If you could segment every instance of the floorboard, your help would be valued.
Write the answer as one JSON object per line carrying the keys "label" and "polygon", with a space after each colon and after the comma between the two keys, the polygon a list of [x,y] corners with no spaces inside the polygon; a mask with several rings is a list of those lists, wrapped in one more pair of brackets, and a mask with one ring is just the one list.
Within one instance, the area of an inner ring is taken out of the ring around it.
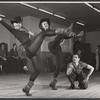
{"label": "floorboard", "polygon": [[31,97],[27,97],[22,91],[22,89],[26,84],[28,81],[30,75],[28,74],[16,74],[18,75],[12,74],[13,73],[7,75],[5,74],[0,75],[0,98],[100,98],[100,72],[98,71],[96,72],[94,72],[90,78],[89,82],[89,86],[88,89],[84,90],[78,88],[78,82],[75,83],[76,87],[74,90],[69,90],[68,88],[70,85],[69,81],[65,73],[60,73],[59,78],[58,76],[58,81],[57,86],[58,90],[51,90],[51,88],[49,86],[50,81],[52,80],[53,74],[54,73],[41,73],[38,77],[35,82],[35,84],[32,88],[31,91],[32,95]]}

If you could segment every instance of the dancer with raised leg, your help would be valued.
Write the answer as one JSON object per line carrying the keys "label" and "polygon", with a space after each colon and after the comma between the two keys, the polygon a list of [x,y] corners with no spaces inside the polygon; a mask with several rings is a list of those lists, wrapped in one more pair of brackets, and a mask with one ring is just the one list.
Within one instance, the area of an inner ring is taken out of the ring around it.
{"label": "dancer with raised leg", "polygon": [[[28,60],[26,61],[30,61],[31,59],[31,66],[27,65],[32,73],[30,77],[29,81],[25,87],[23,89],[23,93],[24,91],[27,96],[31,96],[30,92],[29,94],[31,88],[32,88],[33,85],[35,80],[39,74],[40,72],[40,71],[41,66],[39,69],[37,64],[39,63],[36,63],[38,58],[37,58],[36,54],[40,47],[43,41],[46,36],[50,37],[53,36],[60,34],[70,35],[70,32],[72,28],[72,26],[70,26],[66,28],[58,28],[54,30],[49,29],[45,30],[43,30],[38,34],[37,35],[34,39],[31,40],[29,37],[30,36],[30,32],[23,27],[22,24],[22,18],[18,16],[19,17],[16,17],[12,20],[11,21],[12,25],[13,23],[14,28],[13,28],[6,23],[1,17],[0,19],[0,23],[14,35],[14,37],[18,39],[19,41],[24,47],[26,51],[27,58]],[[33,72],[31,67],[33,67],[34,71]],[[29,62],[28,63],[29,65]]]}
{"label": "dancer with raised leg", "polygon": [[[53,41],[53,39],[50,39],[50,37],[46,37],[45,39],[48,43],[48,47],[50,52],[55,55],[56,61],[56,70],[55,68],[53,79],[49,85],[53,90],[57,90],[56,84],[57,82],[57,78],[60,72],[62,67],[63,67],[63,62],[62,64],[63,60],[63,54],[62,49],[60,45],[62,39],[77,38],[82,36],[83,35],[83,31],[82,31],[78,34],[75,33],[70,30],[69,33],[70,34],[58,34]],[[48,18],[44,18],[40,20],[39,27],[42,31],[45,30],[50,30],[50,20]],[[70,27],[74,26],[73,25],[72,23]]]}

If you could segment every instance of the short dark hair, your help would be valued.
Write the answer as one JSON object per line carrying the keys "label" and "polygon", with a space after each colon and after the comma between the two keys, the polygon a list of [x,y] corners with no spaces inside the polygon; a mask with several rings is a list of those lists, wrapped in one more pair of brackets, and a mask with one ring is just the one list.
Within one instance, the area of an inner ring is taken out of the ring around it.
{"label": "short dark hair", "polygon": [[77,53],[72,54],[74,55],[78,55],[79,58],[82,58],[80,57],[82,56]]}
{"label": "short dark hair", "polygon": [[13,47],[16,45],[17,46],[16,42],[15,44],[14,42]]}
{"label": "short dark hair", "polygon": [[48,18],[42,18],[41,20],[40,18],[39,27],[42,31],[43,30],[42,25],[42,24],[45,20],[49,25],[50,28],[50,19]]}
{"label": "short dark hair", "polygon": [[22,21],[24,19],[22,17],[18,16],[16,17],[15,18],[10,20],[11,24],[16,23],[18,23]]}

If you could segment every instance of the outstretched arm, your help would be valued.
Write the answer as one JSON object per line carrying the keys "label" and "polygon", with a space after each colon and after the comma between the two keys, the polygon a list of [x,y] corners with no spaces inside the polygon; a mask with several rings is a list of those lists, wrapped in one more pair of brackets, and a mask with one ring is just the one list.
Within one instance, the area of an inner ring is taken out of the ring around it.
{"label": "outstretched arm", "polygon": [[15,35],[14,32],[15,34],[15,29],[13,28],[5,22],[4,22],[2,18],[0,16],[0,23],[8,30],[14,35]]}

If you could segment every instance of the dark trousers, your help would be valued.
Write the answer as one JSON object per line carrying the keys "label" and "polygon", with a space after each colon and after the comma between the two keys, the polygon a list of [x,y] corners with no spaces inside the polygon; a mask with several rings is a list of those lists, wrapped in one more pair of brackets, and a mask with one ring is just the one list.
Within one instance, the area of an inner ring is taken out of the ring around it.
{"label": "dark trousers", "polygon": [[37,77],[40,73],[42,69],[41,68],[39,58],[37,55],[33,57],[32,56],[31,61],[27,56],[27,66],[31,74],[30,79],[29,77],[29,81],[30,81],[34,82]]}
{"label": "dark trousers", "polygon": [[9,69],[8,66],[9,68],[8,64],[8,60],[3,60],[1,57],[0,59],[0,65],[2,65],[2,68],[3,72],[9,73],[8,72]]}
{"label": "dark trousers", "polygon": [[[63,66],[63,62],[62,64],[63,60],[63,56],[62,49],[60,45],[61,40],[66,36],[63,35],[59,35],[61,34],[57,35],[56,37],[53,41],[48,44],[49,51],[53,54],[55,55],[56,61],[56,68],[54,74],[54,78],[57,78]],[[66,38],[67,38],[68,37],[66,37]]]}
{"label": "dark trousers", "polygon": [[27,61],[26,58],[21,58],[23,59],[19,58],[19,71],[24,73],[25,72],[23,68],[23,67],[27,65]]}
{"label": "dark trousers", "polygon": [[[30,41],[24,44],[25,50],[26,50],[26,54],[28,58],[27,62],[28,60],[27,66],[31,72],[32,73],[29,80],[34,82],[38,75],[40,74],[41,68],[38,64],[39,64],[39,59],[37,64],[36,61],[37,63],[37,59],[38,57],[36,55],[36,54],[40,47],[45,37],[48,36],[48,37],[55,36],[56,35],[54,30],[45,30],[47,31],[43,31],[38,34],[35,38],[35,39],[30,42]],[[56,45],[58,44],[58,46],[54,47],[56,48],[50,51],[54,54],[55,54],[57,62],[57,67],[55,72],[54,75],[55,79],[57,77],[61,69],[62,65],[61,61],[62,63],[62,51],[60,45],[59,45],[61,40],[64,36],[59,35],[53,44],[50,48],[52,48]],[[28,65],[32,64],[31,65],[31,66]],[[56,51],[56,55],[55,53]]]}
{"label": "dark trousers", "polygon": [[15,58],[11,57],[10,62],[11,68],[11,72],[18,73],[19,71],[19,60]]}
{"label": "dark trousers", "polygon": [[68,78],[71,84],[74,84],[75,81],[78,81],[79,83],[79,87],[82,89],[87,89],[88,87],[88,82],[83,82],[83,81],[85,78],[86,77],[84,73],[77,74],[73,72],[69,75],[68,74]]}
{"label": "dark trousers", "polygon": [[63,54],[62,49],[60,45],[61,40],[64,39],[68,39],[72,37],[65,36],[62,34],[58,34],[60,35],[57,35],[55,39],[53,41],[48,44],[49,51],[53,54],[55,55],[56,61],[56,68],[54,74],[54,78],[57,78],[63,66]]}
{"label": "dark trousers", "polygon": [[[45,38],[46,34],[46,33],[41,33],[38,35],[37,36],[31,43],[29,42],[27,42],[24,46],[26,51],[27,57],[27,66],[31,73],[30,79],[29,80],[34,82],[38,75],[40,74],[41,70],[42,70],[40,65],[39,64],[39,58],[36,54],[37,51],[41,45],[44,38]],[[62,53],[61,48],[59,45],[55,47],[56,48],[51,51],[52,53],[56,55],[58,67],[57,67],[55,72],[54,75],[55,79],[57,77],[60,71],[62,66],[60,62],[62,62]],[[61,38],[59,42],[58,40],[60,39],[57,39],[58,44],[60,44]],[[56,33],[51,34],[50,32],[50,36],[52,36]],[[53,46],[49,48],[52,48],[56,45],[51,45]],[[55,54],[56,50],[58,52]],[[49,33],[47,33],[48,35],[49,37]],[[54,43],[57,45],[55,42]]]}

